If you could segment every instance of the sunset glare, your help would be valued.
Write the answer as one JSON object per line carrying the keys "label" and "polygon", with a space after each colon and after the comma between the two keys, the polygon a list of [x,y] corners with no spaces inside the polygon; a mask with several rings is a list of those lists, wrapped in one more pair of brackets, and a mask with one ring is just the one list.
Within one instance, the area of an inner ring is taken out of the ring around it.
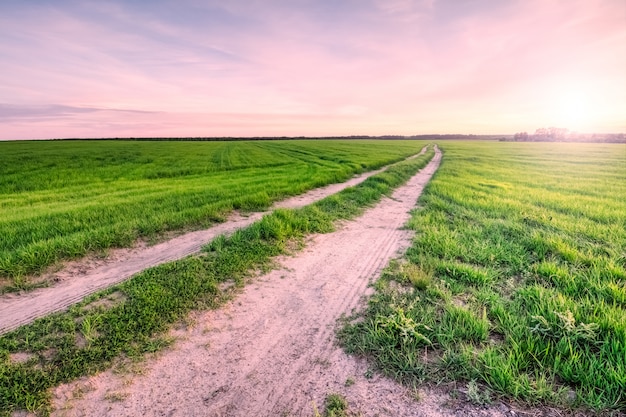
{"label": "sunset glare", "polygon": [[581,132],[615,133],[626,132],[626,0],[413,0],[221,1],[169,0],[139,1],[9,0],[0,2],[0,139],[85,137],[260,136],[407,135],[433,133],[509,134],[553,126]]}
{"label": "sunset glare", "polygon": [[600,117],[602,112],[607,111],[600,106],[597,110],[589,103],[588,98],[575,91],[571,91],[561,96],[558,101],[557,108],[557,117],[555,117],[555,124],[559,126],[567,126],[570,130],[583,131],[589,128],[593,128],[594,123],[598,117]]}

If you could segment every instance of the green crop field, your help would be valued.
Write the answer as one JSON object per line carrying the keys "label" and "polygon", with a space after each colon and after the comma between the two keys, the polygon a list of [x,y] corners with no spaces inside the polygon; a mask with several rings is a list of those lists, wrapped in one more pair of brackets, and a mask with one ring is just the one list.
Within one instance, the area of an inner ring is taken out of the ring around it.
{"label": "green crop field", "polygon": [[383,141],[291,141],[213,142],[56,141],[52,142],[0,142],[0,276],[5,278],[1,291],[29,288],[27,276],[40,271],[59,260],[75,258],[100,249],[129,246],[139,237],[154,237],[166,231],[202,227],[223,219],[232,210],[252,211],[268,207],[273,201],[330,183],[344,181],[356,173],[373,169],[404,158],[419,151],[424,143],[413,141],[394,141],[393,146]]}
{"label": "green crop field", "polygon": [[[589,415],[626,411],[626,197],[626,145],[542,143],[442,142],[443,163],[423,195],[409,225],[417,234],[405,258],[388,266],[379,282],[366,310],[340,330],[339,337],[347,350],[372,358],[382,371],[409,384],[431,382],[465,386],[468,399],[480,405],[501,399],[526,405],[558,407]],[[271,257],[289,252],[293,241],[311,233],[331,231],[337,219],[351,218],[418,171],[434,155],[431,149],[425,156],[400,163],[361,184],[300,210],[279,210],[229,237],[220,237],[205,248],[202,254],[149,269],[124,283],[94,295],[65,312],[46,317],[0,337],[0,416],[23,408],[44,415],[50,411],[50,387],[144,356],[169,344],[166,331],[193,309],[215,307],[231,294],[220,291],[220,283],[233,279],[239,287],[251,271],[271,267]],[[130,221],[132,232],[123,244],[173,228],[192,227],[218,220],[234,208],[252,210],[269,205],[269,201],[416,153],[424,144],[417,142],[332,142],[194,143],[88,142],[63,143],[55,155],[56,143],[13,145],[14,149],[0,145],[3,190],[0,208],[16,218],[47,209],[50,217],[72,208],[72,201],[82,201],[82,209],[107,201],[107,191],[144,184],[133,193],[117,192],[131,203],[133,195],[153,204],[143,217],[165,206],[172,191],[180,197],[169,204],[172,214],[196,203],[184,190],[193,183],[197,194],[217,180],[238,184],[221,189],[230,199],[217,211],[179,223],[165,223],[144,231],[136,226],[143,218]],[[246,194],[234,192],[257,180],[262,198],[242,201]],[[61,160],[58,175],[45,175],[45,155]],[[187,169],[195,169],[203,162],[204,171],[175,174],[174,160],[188,161]],[[133,157],[116,168],[112,161],[127,146]],[[163,185],[161,199],[149,199],[152,186]],[[19,179],[18,162],[30,173]],[[73,158],[62,147],[74,145]],[[95,163],[109,149],[109,160]],[[230,161],[219,168],[217,160]],[[55,258],[75,255],[61,252]]]}
{"label": "green crop field", "polygon": [[408,383],[465,381],[469,399],[482,405],[503,396],[527,404],[573,407],[605,415],[612,410],[626,410],[626,149],[625,145],[453,142],[440,144],[444,151],[443,163],[425,191],[410,224],[417,234],[405,259],[391,264],[376,285],[377,291],[360,320],[348,323],[339,334],[348,350],[372,357],[383,371]]}
{"label": "green crop field", "polygon": [[[244,285],[251,272],[271,268],[272,257],[294,251],[293,242],[303,239],[307,234],[330,232],[337,221],[352,218],[406,181],[428,163],[435,153],[431,148],[426,154],[400,162],[359,184],[300,209],[294,210],[279,209],[265,216],[259,221],[229,237],[220,237],[208,244],[198,256],[192,256],[145,270],[125,282],[93,295],[64,312],[44,317],[0,337],[0,416],[11,416],[15,410],[25,409],[43,416],[50,413],[50,388],[111,367],[122,367],[150,352],[156,351],[171,343],[172,339],[167,337],[167,330],[184,319],[190,310],[217,307],[233,293],[221,284],[234,280],[237,288]],[[413,144],[417,149],[423,145]]]}

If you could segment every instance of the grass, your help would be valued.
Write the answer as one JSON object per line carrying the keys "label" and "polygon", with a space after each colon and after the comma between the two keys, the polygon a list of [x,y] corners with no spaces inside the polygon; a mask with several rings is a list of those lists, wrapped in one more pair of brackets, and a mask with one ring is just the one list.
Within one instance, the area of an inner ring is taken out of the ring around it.
{"label": "grass", "polygon": [[488,402],[478,395],[477,384],[487,387],[493,396],[512,399],[530,405],[544,404],[599,414],[626,410],[626,198],[626,149],[623,145],[472,143],[443,143],[444,157],[441,167],[427,187],[409,224],[417,233],[405,259],[390,265],[376,284],[376,291],[360,319],[347,324],[339,334],[347,350],[371,357],[382,371],[408,383],[468,380],[474,403]]}
{"label": "grass", "polygon": [[327,396],[325,404],[325,417],[347,417],[348,404],[344,397],[338,394],[331,394]]}
{"label": "grass", "polygon": [[[194,256],[146,270],[121,284],[91,296],[68,311],[48,316],[0,337],[0,415],[8,416],[15,410],[24,409],[44,415],[50,412],[50,388],[105,369],[126,358],[141,358],[145,353],[159,350],[172,342],[165,334],[175,323],[183,321],[190,310],[216,307],[229,295],[220,291],[220,284],[234,280],[238,286],[243,285],[252,271],[270,267],[273,256],[288,252],[293,242],[311,233],[322,233],[332,231],[335,220],[353,218],[394,188],[403,183],[427,163],[434,153],[430,149],[426,154],[415,159],[401,162],[353,187],[299,210],[277,210],[250,226],[228,237],[217,238],[206,247],[200,256]],[[14,360],[16,356],[27,356],[26,360]]]}
{"label": "grass", "polygon": [[273,202],[325,184],[344,181],[357,173],[378,168],[418,152],[424,144],[416,141],[394,141],[392,147],[386,141],[293,141],[201,142],[65,141],[25,142],[0,142],[0,277],[5,279],[0,291],[26,289],[34,284],[27,276],[38,273],[60,260],[75,258],[107,248],[131,246],[138,238],[154,238],[167,231],[204,227],[223,220],[231,210],[251,211],[265,209]]}
{"label": "grass", "polygon": [[324,414],[320,414],[315,404],[313,404],[314,414],[313,412],[314,417],[348,417],[353,414],[349,414],[348,408],[348,404],[346,400],[343,396],[339,394],[333,393],[334,394],[329,394],[326,398],[324,406]]}

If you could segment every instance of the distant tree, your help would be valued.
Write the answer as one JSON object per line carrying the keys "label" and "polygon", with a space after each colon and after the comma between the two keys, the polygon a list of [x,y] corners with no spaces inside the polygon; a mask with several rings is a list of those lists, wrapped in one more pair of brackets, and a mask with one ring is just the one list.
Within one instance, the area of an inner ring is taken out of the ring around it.
{"label": "distant tree", "polygon": [[519,133],[515,133],[514,138],[515,141],[528,141],[529,137],[529,136],[527,132],[517,132]]}
{"label": "distant tree", "polygon": [[548,136],[548,129],[544,128],[540,128],[536,130],[534,136],[537,138],[547,138]]}
{"label": "distant tree", "polygon": [[561,128],[551,127],[548,129],[549,133],[549,137],[553,140],[564,140],[569,130],[565,128]]}
{"label": "distant tree", "polygon": [[550,127],[548,128],[540,128],[536,130],[533,136],[534,140],[543,141],[560,141],[565,140],[568,134],[569,130],[565,128]]}

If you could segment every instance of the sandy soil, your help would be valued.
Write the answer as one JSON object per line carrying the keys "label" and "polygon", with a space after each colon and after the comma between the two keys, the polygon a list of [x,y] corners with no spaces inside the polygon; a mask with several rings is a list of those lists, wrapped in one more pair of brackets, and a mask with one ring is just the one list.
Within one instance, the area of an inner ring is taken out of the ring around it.
{"label": "sandy soil", "polygon": [[[284,257],[279,260],[281,268],[255,279],[234,300],[219,310],[193,313],[185,327],[171,332],[177,340],[172,348],[148,360],[135,370],[119,373],[110,371],[57,388],[53,393],[56,416],[313,416],[315,405],[321,412],[326,396],[331,393],[339,393],[345,396],[354,415],[371,416],[513,416],[518,414],[502,404],[487,409],[468,406],[468,402],[455,400],[442,390],[433,391],[425,390],[416,393],[372,372],[366,362],[346,355],[335,343],[334,330],[339,317],[362,305],[362,300],[369,292],[368,285],[379,276],[382,268],[407,248],[412,232],[402,229],[424,186],[438,167],[442,155],[438,152],[429,165],[396,192],[356,220],[344,223],[337,232],[312,237],[304,250],[291,257]],[[462,391],[454,389],[455,394],[463,396]]]}
{"label": "sandy soil", "polygon": [[[201,247],[219,235],[232,233],[257,221],[268,212],[258,212],[245,216],[235,213],[225,222],[205,230],[191,232],[152,246],[140,243],[131,249],[112,249],[106,258],[92,257],[76,261],[68,262],[59,271],[51,272],[40,278],[51,285],[28,292],[0,295],[0,335],[53,312],[61,311],[78,302],[88,295],[123,281],[143,270],[156,265],[182,258],[200,251]],[[358,184],[370,177],[384,171],[387,166],[375,171],[371,171],[355,177],[346,182],[331,185],[312,190],[304,194],[276,203],[269,211],[278,208],[296,208],[305,206],[347,188]],[[409,158],[414,158],[426,152],[426,146],[421,152]]]}

